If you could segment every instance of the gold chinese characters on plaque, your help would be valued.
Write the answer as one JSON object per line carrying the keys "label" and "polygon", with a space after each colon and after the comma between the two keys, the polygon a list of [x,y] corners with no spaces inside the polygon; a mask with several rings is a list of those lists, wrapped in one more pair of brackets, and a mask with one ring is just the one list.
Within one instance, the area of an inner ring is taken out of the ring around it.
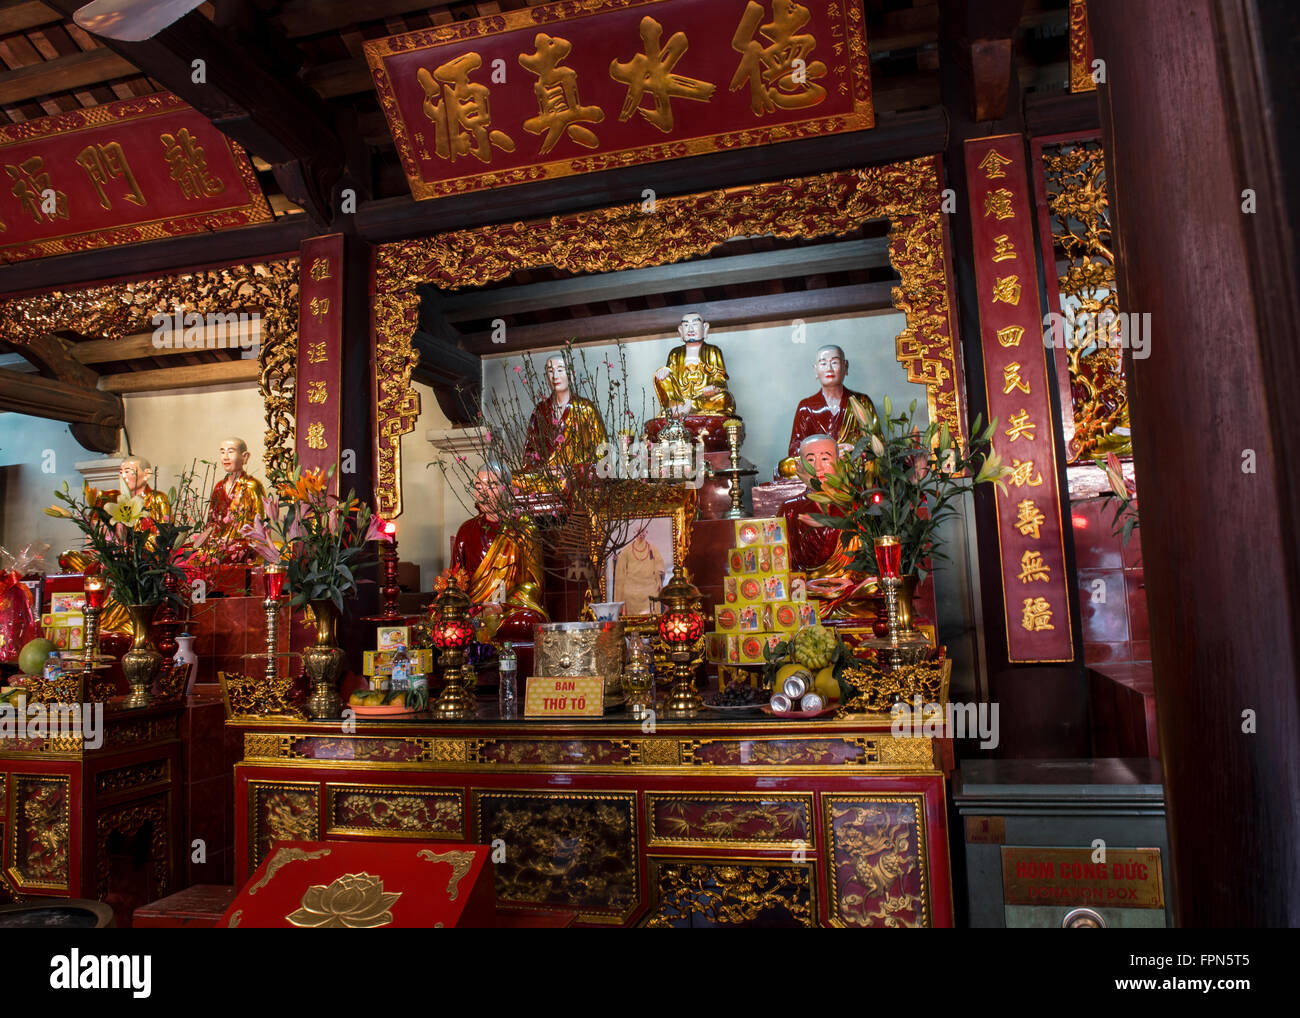
{"label": "gold chinese characters on plaque", "polygon": [[739,148],[873,127],[868,55],[861,4],[839,0],[750,0],[744,3],[719,3],[715,0],[586,0],[550,4],[429,28],[366,43],[366,57],[414,197],[420,199]]}

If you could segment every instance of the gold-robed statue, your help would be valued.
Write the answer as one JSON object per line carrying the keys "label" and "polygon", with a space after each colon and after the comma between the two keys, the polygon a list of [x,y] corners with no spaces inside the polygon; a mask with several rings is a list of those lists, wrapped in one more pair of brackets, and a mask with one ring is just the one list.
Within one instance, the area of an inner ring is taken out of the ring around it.
{"label": "gold-robed statue", "polygon": [[210,530],[206,546],[224,554],[228,561],[237,562],[256,557],[242,535],[242,528],[253,524],[260,513],[265,492],[261,483],[244,471],[250,456],[246,443],[239,437],[223,439],[219,451],[219,462],[225,476],[214,484],[209,504],[208,523]]}
{"label": "gold-robed statue", "polygon": [[866,431],[850,409],[849,400],[854,397],[866,408],[869,420],[874,420],[876,413],[874,405],[868,396],[853,391],[844,386],[850,364],[840,347],[832,344],[819,347],[813,368],[821,390],[797,405],[788,446],[788,456],[779,463],[776,474],[781,477],[796,477],[799,469],[799,448],[803,441],[814,436],[833,436],[841,453],[847,453]]}
{"label": "gold-robed statue", "polygon": [[502,525],[501,514],[508,497],[509,473],[504,467],[486,465],[477,472],[474,482],[475,515],[460,526],[452,543],[451,566],[465,571],[470,577],[468,594],[476,605],[502,605],[504,613],[501,631],[505,639],[531,639],[531,626],[537,622],[550,621],[542,605],[543,565],[541,547],[534,534],[521,535],[520,528]]}
{"label": "gold-robed statue", "polygon": [[683,314],[678,330],[683,343],[670,351],[666,366],[656,371],[654,378],[655,389],[664,413],[682,416],[736,416],[735,401],[727,386],[728,377],[722,352],[718,347],[706,342],[710,324],[697,313]]}
{"label": "gold-robed statue", "polygon": [[515,489],[523,493],[565,490],[567,476],[576,470],[595,464],[607,439],[604,423],[596,406],[591,400],[572,393],[570,373],[563,354],[549,356],[545,364],[545,375],[552,393],[536,405],[530,418],[524,446],[524,469],[514,480]]}
{"label": "gold-robed statue", "polygon": [[[152,467],[147,459],[141,456],[132,455],[123,459],[119,467],[120,488],[97,492],[87,489],[86,500],[102,506],[112,502],[139,497],[146,513],[155,520],[167,520],[171,514],[167,494],[152,487],[149,482]],[[99,619],[99,632],[104,633],[128,633],[132,630],[130,616],[110,594]],[[65,551],[58,559],[61,568],[71,572],[84,572],[94,557],[83,549]]]}

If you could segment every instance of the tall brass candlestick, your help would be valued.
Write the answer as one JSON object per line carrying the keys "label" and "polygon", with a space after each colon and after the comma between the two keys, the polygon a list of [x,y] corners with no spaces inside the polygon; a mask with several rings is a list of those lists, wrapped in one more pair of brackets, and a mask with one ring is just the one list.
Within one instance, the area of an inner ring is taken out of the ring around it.
{"label": "tall brass candlestick", "polygon": [[477,716],[477,703],[465,685],[463,672],[464,649],[473,638],[474,630],[467,616],[472,603],[469,597],[451,578],[446,589],[433,603],[437,616],[432,637],[433,644],[440,652],[440,663],[444,670],[445,687],[432,708],[434,716],[441,719],[461,719]]}
{"label": "tall brass candlestick", "polygon": [[742,422],[735,418],[730,418],[724,424],[728,439],[730,460],[728,472],[729,478],[729,491],[731,505],[723,517],[727,519],[745,519],[746,514],[743,508],[742,476],[743,472],[739,464],[740,452],[739,432]]}
{"label": "tall brass candlestick", "polygon": [[85,600],[83,610],[85,622],[83,660],[86,667],[91,668],[98,662],[99,650],[99,620],[102,609],[107,599],[108,590],[106,580],[100,576],[87,576],[84,583]]}
{"label": "tall brass candlestick", "polygon": [[265,598],[264,603],[266,626],[266,653],[265,678],[269,689],[278,676],[277,658],[278,640],[279,603],[286,577],[286,570],[283,565],[269,564],[264,567],[263,576]]}

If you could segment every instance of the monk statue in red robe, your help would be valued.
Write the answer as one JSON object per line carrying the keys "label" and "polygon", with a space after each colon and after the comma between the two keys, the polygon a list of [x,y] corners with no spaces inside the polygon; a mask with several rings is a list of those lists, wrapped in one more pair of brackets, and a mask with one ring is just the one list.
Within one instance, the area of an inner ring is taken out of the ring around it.
{"label": "monk statue in red robe", "polygon": [[[808,576],[808,595],[822,603],[820,612],[822,619],[832,615],[857,617],[867,614],[871,606],[865,598],[866,591],[854,592],[853,588],[862,582],[863,576],[853,573],[849,568],[857,549],[857,539],[840,530],[814,523],[807,517],[813,514],[838,514],[838,507],[824,508],[811,499],[805,493],[782,502],[781,511],[786,520],[792,567]],[[797,450],[801,473],[805,476],[815,475],[822,480],[833,468],[841,453],[836,438],[824,433],[803,438]]]}
{"label": "monk statue in red robe", "polygon": [[832,436],[842,452],[848,452],[864,432],[862,427],[849,408],[849,398],[856,397],[868,411],[869,417],[875,417],[875,408],[868,396],[848,389],[845,385],[849,364],[842,349],[835,345],[826,345],[817,350],[814,372],[821,387],[819,392],[799,403],[796,409],[788,449],[788,457],[780,462],[777,469],[777,477],[795,477],[798,472],[798,455],[801,442],[812,436]]}
{"label": "monk statue in red robe", "polygon": [[508,504],[510,476],[504,467],[489,463],[477,472],[474,482],[475,515],[460,526],[453,540],[451,552],[451,567],[463,569],[470,576],[468,594],[476,606],[501,606],[505,614],[496,638],[527,641],[532,639],[532,626],[550,620],[541,603],[543,576],[541,547],[534,534],[521,534],[519,527],[502,525],[501,517]]}
{"label": "monk statue in red robe", "polygon": [[219,463],[225,475],[214,484],[209,504],[208,524],[211,529],[207,544],[208,548],[223,551],[225,559],[234,562],[255,558],[255,554],[242,536],[242,528],[253,524],[261,512],[265,493],[261,483],[244,471],[250,455],[243,439],[232,437],[223,440],[219,450]]}

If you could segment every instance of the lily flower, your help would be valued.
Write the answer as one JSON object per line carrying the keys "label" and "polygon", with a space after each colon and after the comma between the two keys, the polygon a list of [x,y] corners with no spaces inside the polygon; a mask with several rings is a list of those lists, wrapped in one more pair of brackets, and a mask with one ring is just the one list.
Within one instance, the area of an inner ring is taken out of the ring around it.
{"label": "lily flower", "polygon": [[144,506],[144,500],[140,495],[108,503],[104,508],[110,519],[115,523],[130,529],[136,529],[139,525],[141,518],[149,515]]}
{"label": "lily flower", "polygon": [[60,518],[71,519],[71,513],[67,510],[58,506],[50,506],[43,510],[45,514],[53,517]]}
{"label": "lily flower", "polygon": [[375,540],[382,541],[392,541],[392,536],[387,530],[387,522],[377,515],[372,515],[369,524],[364,540],[366,542]]}

